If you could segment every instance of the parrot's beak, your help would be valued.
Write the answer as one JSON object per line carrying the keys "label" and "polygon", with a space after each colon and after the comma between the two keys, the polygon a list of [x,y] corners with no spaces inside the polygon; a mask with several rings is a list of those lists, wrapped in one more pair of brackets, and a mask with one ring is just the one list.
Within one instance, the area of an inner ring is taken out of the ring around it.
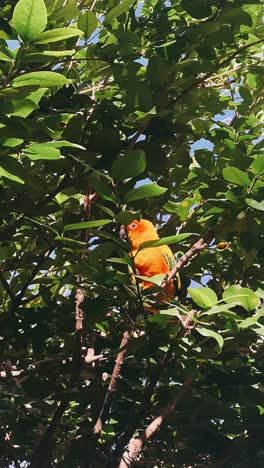
{"label": "parrot's beak", "polygon": [[122,225],[119,232],[119,235],[122,240],[125,239],[127,239],[127,236],[126,231],[124,225]]}

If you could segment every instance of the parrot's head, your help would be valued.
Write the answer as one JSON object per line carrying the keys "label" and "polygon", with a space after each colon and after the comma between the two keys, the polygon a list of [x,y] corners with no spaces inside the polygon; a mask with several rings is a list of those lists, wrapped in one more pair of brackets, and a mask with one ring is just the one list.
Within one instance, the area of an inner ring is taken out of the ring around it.
{"label": "parrot's head", "polygon": [[135,220],[128,225],[126,229],[124,225],[121,226],[120,233],[120,238],[125,238],[127,233],[131,246],[133,250],[138,249],[141,244],[147,241],[158,240],[159,238],[157,231],[153,224],[149,221],[145,219],[139,220],[141,221]]}

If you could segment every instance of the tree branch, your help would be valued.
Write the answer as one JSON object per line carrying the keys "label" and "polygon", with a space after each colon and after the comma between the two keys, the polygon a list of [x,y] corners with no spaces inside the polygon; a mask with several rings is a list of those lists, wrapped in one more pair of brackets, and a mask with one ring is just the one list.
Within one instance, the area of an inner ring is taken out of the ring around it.
{"label": "tree branch", "polygon": [[20,292],[16,297],[16,303],[21,301],[20,300],[24,298],[23,297],[29,286],[39,271],[41,267],[44,263],[45,261],[50,255],[54,249],[53,245],[52,247],[43,254],[39,259],[33,269],[27,280],[22,288]]}
{"label": "tree branch", "polygon": [[178,405],[185,396],[187,392],[190,388],[194,381],[194,377],[188,376],[185,380],[179,392],[174,400],[170,403],[161,411],[160,415],[153,420],[145,430],[141,436],[137,438],[131,438],[127,449],[123,454],[122,458],[119,464],[119,468],[128,468],[136,459],[141,452],[145,442],[149,440],[152,436],[160,427],[163,422],[177,409]]}
{"label": "tree branch", "polygon": [[59,404],[54,414],[51,422],[43,437],[40,441],[38,445],[33,454],[31,463],[29,468],[49,468],[51,465],[52,452],[53,440],[53,436],[57,427],[60,422],[63,415],[68,405],[68,400],[62,400]]}
{"label": "tree branch", "polygon": [[118,353],[110,382],[107,391],[100,413],[96,422],[93,430],[95,434],[101,434],[102,426],[108,415],[110,410],[114,395],[117,389],[117,382],[119,378],[121,369],[123,364],[124,358],[126,351],[127,344],[130,336],[130,331],[124,331],[120,345],[121,352]]}
{"label": "tree branch", "polygon": [[176,264],[175,266],[170,272],[164,279],[161,285],[163,287],[165,287],[166,283],[172,280],[182,267],[188,263],[192,258],[198,254],[203,250],[210,244],[213,239],[215,235],[213,231],[209,231],[206,235],[197,241],[180,259]]}
{"label": "tree branch", "polygon": [[1,271],[0,274],[0,279],[2,283],[4,288],[8,294],[12,302],[15,302],[16,298],[16,297],[9,285],[9,284],[2,273]]}

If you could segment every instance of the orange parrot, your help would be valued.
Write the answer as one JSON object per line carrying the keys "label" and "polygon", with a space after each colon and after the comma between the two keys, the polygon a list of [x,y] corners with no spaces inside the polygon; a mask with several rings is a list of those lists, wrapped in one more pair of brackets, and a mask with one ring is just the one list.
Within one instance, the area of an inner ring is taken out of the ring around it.
{"label": "orange parrot", "polygon": [[[160,239],[156,229],[152,223],[144,218],[139,221],[135,220],[129,224],[126,229],[122,224],[120,231],[120,237],[125,238],[127,233],[132,251],[131,253],[134,259],[134,263],[139,275],[149,277],[160,274],[168,274],[174,266],[176,262],[174,255],[170,248],[166,245],[154,247],[144,248],[138,252],[140,245],[147,241],[152,241]],[[172,280],[166,284],[165,289],[169,297],[175,298],[175,288]],[[153,286],[153,283],[142,281],[144,289],[145,288]],[[180,289],[180,278],[177,274],[178,289]]]}

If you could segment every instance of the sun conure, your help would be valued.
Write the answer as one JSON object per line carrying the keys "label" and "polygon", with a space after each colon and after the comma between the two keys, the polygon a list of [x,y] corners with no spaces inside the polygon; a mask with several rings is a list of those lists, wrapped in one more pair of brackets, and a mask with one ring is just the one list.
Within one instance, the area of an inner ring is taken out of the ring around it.
{"label": "sun conure", "polygon": [[[174,255],[170,248],[166,245],[155,247],[144,248],[138,252],[140,245],[147,241],[152,241],[160,239],[156,229],[152,223],[144,218],[139,221],[136,220],[130,223],[127,227],[121,226],[120,233],[120,237],[122,238],[126,237],[126,231],[127,233],[132,251],[132,255],[134,259],[134,263],[139,275],[149,277],[164,273],[164,276],[170,272],[174,266],[176,262]],[[175,288],[172,280],[166,284],[165,289],[170,298],[175,296]],[[154,284],[143,280],[143,288],[154,286],[152,285]],[[177,277],[178,289],[180,289],[180,278],[178,274]]]}

